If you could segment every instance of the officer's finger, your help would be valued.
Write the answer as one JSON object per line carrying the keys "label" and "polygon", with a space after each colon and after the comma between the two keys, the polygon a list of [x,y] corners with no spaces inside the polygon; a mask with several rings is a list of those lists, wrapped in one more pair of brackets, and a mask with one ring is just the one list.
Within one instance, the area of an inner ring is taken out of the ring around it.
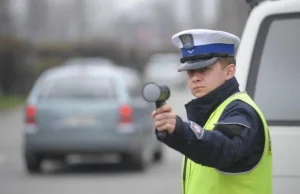
{"label": "officer's finger", "polygon": [[168,123],[175,126],[176,124],[176,118],[174,119],[170,119],[169,118]]}
{"label": "officer's finger", "polygon": [[156,120],[155,123],[155,127],[158,128],[159,128],[168,123],[168,121],[164,119],[165,120]]}
{"label": "officer's finger", "polygon": [[160,107],[156,110],[158,114],[164,112],[171,112],[172,110],[171,106],[167,104],[165,105],[164,105]]}
{"label": "officer's finger", "polygon": [[156,114],[155,117],[154,117],[156,121],[159,120],[168,119],[172,119],[176,118],[176,114],[172,112],[163,112],[165,113]]}
{"label": "officer's finger", "polygon": [[157,112],[155,109],[152,113],[152,117],[154,118],[156,116]]}
{"label": "officer's finger", "polygon": [[156,127],[158,131],[167,131],[171,129],[172,127],[172,125],[168,123],[165,124],[161,126],[157,127]]}
{"label": "officer's finger", "polygon": [[174,119],[170,119],[166,120],[162,120],[158,121],[155,122],[155,126],[156,128],[160,128],[164,126],[164,125],[168,125],[175,126],[176,124],[176,120]]}

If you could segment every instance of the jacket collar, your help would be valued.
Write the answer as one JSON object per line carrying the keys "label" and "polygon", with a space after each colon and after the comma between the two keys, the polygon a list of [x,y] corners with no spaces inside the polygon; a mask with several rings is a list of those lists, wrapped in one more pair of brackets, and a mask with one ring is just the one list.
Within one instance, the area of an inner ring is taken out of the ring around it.
{"label": "jacket collar", "polygon": [[227,81],[223,84],[203,97],[191,100],[190,102],[185,105],[188,120],[191,120],[195,122],[201,126],[204,126],[209,117],[216,108],[231,95],[240,91],[239,89],[239,85],[236,78],[234,76],[233,78]]}

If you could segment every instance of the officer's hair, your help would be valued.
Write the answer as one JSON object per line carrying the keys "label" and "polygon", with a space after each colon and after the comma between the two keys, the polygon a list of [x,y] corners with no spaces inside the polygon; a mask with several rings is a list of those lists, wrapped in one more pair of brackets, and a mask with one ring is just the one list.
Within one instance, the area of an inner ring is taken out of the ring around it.
{"label": "officer's hair", "polygon": [[236,62],[235,57],[222,57],[219,61],[219,63],[225,67],[231,64],[237,65],[236,64]]}

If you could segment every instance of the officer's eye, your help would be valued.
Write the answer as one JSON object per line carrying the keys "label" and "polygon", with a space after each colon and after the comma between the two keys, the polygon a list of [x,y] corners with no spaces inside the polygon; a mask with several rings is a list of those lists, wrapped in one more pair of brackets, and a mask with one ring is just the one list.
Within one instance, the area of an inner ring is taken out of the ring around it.
{"label": "officer's eye", "polygon": [[192,77],[193,76],[195,71],[193,70],[188,70],[187,72],[188,76]]}
{"label": "officer's eye", "polygon": [[205,67],[197,70],[197,72],[203,73],[204,72],[205,72],[210,69],[209,65],[208,67]]}
{"label": "officer's eye", "polygon": [[212,68],[209,66],[208,66],[203,68],[192,70],[188,70],[187,72],[189,76],[192,76],[196,73],[202,73],[206,72]]}

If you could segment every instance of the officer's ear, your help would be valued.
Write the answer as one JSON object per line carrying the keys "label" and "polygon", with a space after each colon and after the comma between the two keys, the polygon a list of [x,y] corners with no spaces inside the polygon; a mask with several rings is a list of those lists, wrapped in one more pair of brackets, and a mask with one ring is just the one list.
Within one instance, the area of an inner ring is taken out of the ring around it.
{"label": "officer's ear", "polygon": [[235,66],[236,62],[235,57],[222,57],[218,62],[220,63],[224,71],[225,75],[225,79],[228,80],[232,78],[233,77],[234,77],[236,69],[236,64]]}
{"label": "officer's ear", "polygon": [[230,65],[229,63],[226,67],[226,72],[225,79],[228,80],[232,78],[233,77],[234,77],[236,70],[236,65],[231,63]]}
{"label": "officer's ear", "polygon": [[234,77],[236,69],[236,64],[235,66],[236,62],[235,57],[224,57],[220,58],[219,62],[221,65],[224,71],[225,75],[225,80],[228,80],[232,78],[233,77]]}

